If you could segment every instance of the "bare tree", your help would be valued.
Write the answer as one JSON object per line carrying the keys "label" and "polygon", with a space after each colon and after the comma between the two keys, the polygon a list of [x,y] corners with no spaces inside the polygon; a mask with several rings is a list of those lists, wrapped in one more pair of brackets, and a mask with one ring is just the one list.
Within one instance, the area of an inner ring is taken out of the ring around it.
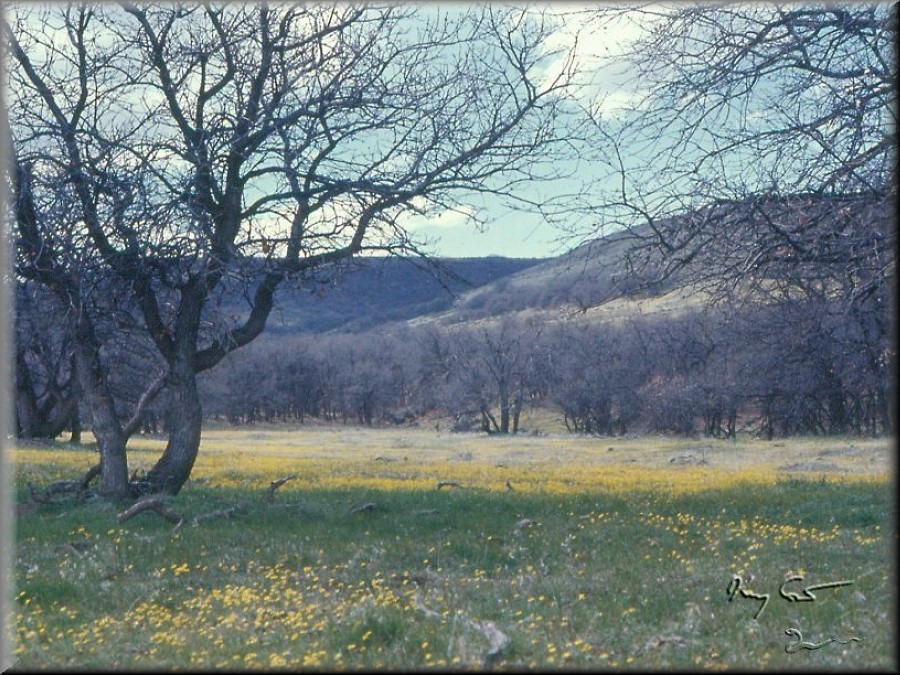
{"label": "bare tree", "polygon": [[482,430],[505,434],[518,432],[521,413],[532,389],[538,340],[541,328],[538,324],[506,316],[494,322],[481,323],[452,330],[445,337],[443,345],[435,341],[436,335],[431,333],[432,356],[443,355],[445,405],[457,416],[472,414],[480,416]]}
{"label": "bare tree", "polygon": [[79,398],[75,370],[71,331],[67,330],[67,325],[56,318],[61,309],[52,296],[39,284],[22,282],[15,285],[14,292],[16,313],[15,330],[15,399],[16,435],[21,438],[54,438],[68,428],[76,431]]}
{"label": "bare tree", "polygon": [[[136,490],[177,492],[190,474],[199,446],[202,417],[195,376],[262,333],[281,282],[367,250],[415,251],[418,247],[409,232],[410,214],[458,208],[472,191],[509,199],[535,180],[560,178],[561,158],[577,139],[566,102],[572,63],[564,58],[554,67],[545,48],[551,19],[530,11],[484,7],[456,9],[355,6],[129,5],[118,6],[16,7],[3,20],[11,58],[7,81],[11,147],[18,168],[17,273],[55,287],[75,313],[83,363],[78,364],[101,453],[103,491],[119,496]],[[164,363],[168,444],[159,460],[139,485],[129,485],[123,426],[103,394],[110,365],[102,362],[87,307],[92,288],[83,282],[86,265],[118,280]],[[247,303],[243,317],[216,311],[216,300],[228,284],[245,284]]]}
{"label": "bare tree", "polygon": [[[896,87],[897,5],[876,3],[835,5],[683,5],[630,9],[626,15],[641,24],[642,35],[626,56],[635,70],[636,105],[615,124],[595,114],[603,162],[612,169],[602,215],[604,227],[627,229],[633,243],[626,260],[635,277],[648,287],[667,281],[706,290],[713,301],[785,303],[783,309],[753,314],[759,320],[776,316],[806,316],[811,307],[828,305],[830,336],[844,335],[827,349],[841,348],[850,333],[865,341],[866,371],[881,383],[868,396],[874,417],[891,426],[886,404],[895,357],[892,309],[895,273],[896,149],[897,106]],[[760,384],[759,396],[766,420],[777,414],[792,420],[784,429],[847,429],[847,417],[840,410],[847,393],[833,376],[834,361],[798,349],[797,377],[836,392],[829,403],[812,396],[803,415],[786,410],[800,400],[787,382]],[[789,336],[768,331],[767,336],[776,341]],[[844,317],[840,330],[834,328],[835,317]],[[814,422],[790,425],[803,416]],[[698,393],[706,386],[693,377]]]}
{"label": "bare tree", "polygon": [[630,317],[625,325],[607,325],[577,316],[548,330],[548,348],[552,350],[552,399],[562,412],[565,425],[570,431],[598,435],[617,435],[626,433],[632,424],[639,420],[642,412],[641,387],[659,364],[652,362],[639,323]]}
{"label": "bare tree", "polygon": [[618,176],[606,210],[607,225],[630,225],[637,245],[631,260],[636,269],[654,270],[657,278],[680,272],[720,295],[740,286],[763,292],[846,286],[849,300],[856,301],[889,286],[894,274],[894,232],[891,226],[896,194],[896,6],[879,3],[818,6],[794,5],[678,5],[655,10],[632,10],[631,16],[646,29],[629,54],[641,103],[616,130],[597,118],[605,159]]}
{"label": "bare tree", "polygon": [[[77,242],[79,225],[71,209],[71,196],[51,174],[47,191],[35,190],[36,175],[31,162],[20,164],[14,152],[9,173],[13,184],[13,202],[17,257],[15,271],[20,278],[42,284],[55,296],[62,308],[55,314],[56,324],[68,324],[68,328],[48,328],[54,332],[71,332],[73,356],[72,369],[78,377],[80,394],[91,411],[92,427],[101,455],[101,491],[113,495],[125,495],[128,490],[125,444],[140,424],[146,405],[159,390],[163,380],[159,377],[148,387],[130,417],[120,417],[108,377],[109,371],[103,357],[104,341],[98,329],[104,318],[113,318],[121,302],[121,291],[96,275],[92,260]],[[22,326],[23,316],[16,319]],[[104,292],[93,292],[102,287]],[[48,227],[51,218],[54,227]],[[36,194],[43,194],[43,201]]]}

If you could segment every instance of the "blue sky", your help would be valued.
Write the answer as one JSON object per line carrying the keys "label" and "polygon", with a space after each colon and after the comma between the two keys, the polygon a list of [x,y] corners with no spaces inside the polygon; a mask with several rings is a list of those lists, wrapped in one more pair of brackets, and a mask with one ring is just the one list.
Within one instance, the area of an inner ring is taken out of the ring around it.
{"label": "blue sky", "polygon": [[[497,202],[483,201],[477,207],[479,217],[485,224],[481,228],[471,219],[466,217],[467,207],[433,216],[404,216],[404,224],[416,239],[427,242],[424,252],[441,257],[466,257],[499,256],[523,258],[534,258],[558,255],[580,243],[544,219],[541,215],[521,210],[513,211]],[[574,51],[582,75],[576,90],[580,100],[585,106],[598,107],[613,120],[621,107],[634,102],[634,93],[627,85],[627,72],[622,72],[621,59],[617,63],[614,56],[633,41],[640,31],[633,23],[596,18],[596,8],[612,6],[593,3],[559,3],[544,2],[533,5],[535,10],[564,16],[562,27],[547,44],[548,50]],[[536,190],[548,191],[547,186],[527,185],[523,188],[533,195]],[[548,72],[554,72],[554,62],[546,65]],[[580,169],[582,177],[591,169],[587,166]],[[561,66],[564,56],[560,55],[557,65]],[[440,11],[446,11],[448,6],[443,4]]]}
{"label": "blue sky", "polygon": [[[461,213],[445,213],[437,218],[412,220],[409,228],[415,236],[428,242],[427,252],[444,257],[465,257],[498,256],[522,258],[539,258],[560,255],[582,242],[550,223],[539,214],[517,211],[488,203],[480,205],[479,213],[487,222],[485,227],[478,227]],[[536,3],[535,9],[547,9],[559,13],[579,13],[564,23],[564,29],[557,33],[557,42],[552,48],[573,48],[582,74],[577,96],[585,103],[602,112],[607,119],[615,120],[627,106],[636,104],[639,94],[621,60],[615,58],[641,34],[641,24],[635,20],[636,14],[618,19],[585,16],[599,7],[612,7],[595,3],[548,3]]]}

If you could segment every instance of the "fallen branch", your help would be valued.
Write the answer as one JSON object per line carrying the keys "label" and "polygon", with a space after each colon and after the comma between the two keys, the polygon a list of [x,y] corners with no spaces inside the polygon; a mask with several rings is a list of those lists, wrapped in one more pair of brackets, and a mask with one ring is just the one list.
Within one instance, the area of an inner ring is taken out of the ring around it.
{"label": "fallen branch", "polygon": [[45,491],[47,499],[51,499],[54,495],[80,491],[81,489],[82,482],[73,480],[64,480],[54,482],[47,486]]}
{"label": "fallen branch", "polygon": [[296,478],[296,474],[291,474],[278,480],[272,481],[264,496],[264,501],[270,503],[274,503],[274,494],[277,489],[289,481]]}
{"label": "fallen branch", "polygon": [[439,481],[437,484],[436,489],[440,490],[445,487],[451,487],[460,488],[462,487],[460,483],[456,481]]}
{"label": "fallen branch", "polygon": [[377,508],[375,503],[366,503],[355,507],[350,510],[350,513],[369,512],[373,511]]}
{"label": "fallen branch", "polygon": [[196,526],[208,522],[223,518],[229,518],[237,514],[247,512],[247,507],[242,503],[238,503],[231,507],[206,514],[200,514],[191,519],[191,526]]}
{"label": "fallen branch", "polygon": [[155,512],[170,522],[176,524],[176,530],[183,524],[184,520],[183,516],[173,511],[164,503],[156,498],[147,498],[136,503],[124,511],[118,514],[117,519],[119,523],[125,522],[141,512],[150,510]]}
{"label": "fallen branch", "polygon": [[[59,503],[54,501],[54,497],[59,495],[74,494],[77,499],[83,499],[87,492],[88,486],[96,477],[100,475],[100,465],[96,465],[90,468],[80,480],[62,480],[51,483],[45,489],[42,495],[30,482],[28,485],[31,501],[28,503],[44,504]],[[17,505],[17,513],[20,512]]]}
{"label": "fallen branch", "polygon": [[71,541],[65,544],[58,545],[53,547],[56,550],[63,552],[71,551],[80,557],[83,557],[85,553],[93,547],[93,544],[82,542]]}

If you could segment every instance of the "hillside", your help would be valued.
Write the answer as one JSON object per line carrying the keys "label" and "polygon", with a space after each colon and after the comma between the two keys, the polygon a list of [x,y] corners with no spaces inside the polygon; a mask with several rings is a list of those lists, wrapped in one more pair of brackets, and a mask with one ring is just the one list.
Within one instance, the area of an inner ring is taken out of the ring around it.
{"label": "hillside", "polygon": [[645,311],[672,310],[692,304],[691,293],[675,278],[653,289],[641,286],[640,280],[627,272],[624,263],[625,252],[634,242],[633,234],[615,233],[583,244],[560,256],[544,259],[515,259],[499,257],[456,259],[434,259],[427,262],[398,257],[357,259],[351,267],[327,274],[322,282],[281,287],[266,332],[274,336],[296,333],[363,332],[382,325],[397,322],[421,323],[428,322],[451,323],[485,319],[511,313],[559,315],[559,311],[624,314],[639,306]]}
{"label": "hillside", "polygon": [[488,284],[501,282],[505,278],[542,262],[536,259],[517,259],[497,257],[461,259],[441,259],[428,262],[396,257],[383,258],[362,258],[322,282],[297,286],[287,286],[279,290],[275,308],[266,329],[271,334],[301,332],[321,333],[330,331],[361,332],[389,322],[404,321],[450,309],[460,295]]}
{"label": "hillside", "polygon": [[[484,319],[512,312],[551,318],[578,313],[613,321],[634,313],[676,315],[693,310],[713,297],[751,303],[770,298],[773,289],[821,288],[843,277],[872,288],[881,283],[892,283],[894,264],[887,252],[893,249],[895,207],[891,197],[874,199],[868,195],[802,195],[761,196],[742,202],[723,202],[656,221],[654,229],[643,226],[597,238],[570,251],[464,293],[448,311],[421,319],[451,323]],[[657,238],[659,232],[678,245],[678,254],[663,258]]]}
{"label": "hillside", "polygon": [[584,310],[623,296],[634,297],[638,295],[634,279],[627,276],[623,261],[625,252],[634,239],[626,233],[616,233],[583,244],[564,254],[544,261],[464,293],[449,311],[442,313],[442,319],[449,322],[482,318],[510,312],[557,312],[561,309]]}
{"label": "hillside", "polygon": [[590,317],[619,318],[638,312],[649,314],[658,312],[679,313],[696,306],[704,296],[690,285],[684,274],[673,274],[662,283],[650,281],[650,276],[659,271],[652,267],[644,269],[644,277],[629,270],[625,262],[627,252],[643,232],[639,229],[630,233],[619,232],[587,242],[562,255],[548,259],[463,293],[451,307],[439,313],[419,316],[414,323],[436,322],[448,324],[487,319],[506,314],[517,314],[554,320],[561,316],[583,313]]}
{"label": "hillside", "polygon": [[[643,259],[648,264],[637,271],[626,264],[627,254],[651,232],[645,227],[613,233],[582,244],[562,255],[545,259],[488,258],[419,260],[396,257],[357,259],[349,268],[327,271],[322,282],[282,288],[267,329],[268,334],[339,332],[361,332],[393,322],[449,324],[487,319],[508,314],[553,318],[580,313],[607,321],[639,312],[646,315],[663,312],[673,315],[691,310],[708,297],[700,288],[709,289],[717,271],[728,265],[736,266],[746,255],[746,245],[776,249],[763,238],[769,235],[768,227],[754,210],[776,202],[774,198],[751,204],[727,204],[676,216],[656,224],[670,229],[691,228],[696,220],[731,218],[727,231],[732,241],[700,252],[689,266],[664,272],[657,253]],[[849,241],[864,241],[863,232],[849,238],[850,223],[832,223],[833,198],[792,197],[799,216],[782,207],[787,219],[782,226],[802,232],[811,255],[834,257],[834,234],[836,230]],[[871,203],[848,198],[846,211],[858,213],[850,219],[853,227],[864,231],[870,221],[886,221],[887,213],[870,213]],[[776,256],[761,269],[761,280],[768,274],[778,274],[782,258]],[[802,215],[812,216],[818,207],[826,212],[814,229],[803,223]]]}

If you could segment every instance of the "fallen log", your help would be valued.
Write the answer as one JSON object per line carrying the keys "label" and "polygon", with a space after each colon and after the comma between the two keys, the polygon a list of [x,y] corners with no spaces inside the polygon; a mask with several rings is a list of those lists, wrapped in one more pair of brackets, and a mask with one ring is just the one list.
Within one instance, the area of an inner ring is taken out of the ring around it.
{"label": "fallen log", "polygon": [[196,516],[191,519],[191,525],[196,526],[208,522],[224,518],[229,518],[241,513],[246,513],[247,507],[242,503],[238,503],[231,507],[212,512],[205,514],[201,514]]}
{"label": "fallen log", "polygon": [[130,507],[117,515],[117,521],[121,523],[125,522],[138,514],[148,510],[153,511],[168,521],[175,524],[177,529],[184,522],[184,517],[171,509],[163,502],[157,498],[146,498],[134,504]]}
{"label": "fallen log", "polygon": [[455,481],[445,481],[441,480],[443,481],[438,481],[436,488],[439,490],[446,487],[451,487],[460,488],[463,486],[459,482]]}
{"label": "fallen log", "polygon": [[355,507],[350,510],[350,513],[369,512],[373,511],[377,508],[376,504],[372,503],[366,503]]}
{"label": "fallen log", "polygon": [[264,496],[264,501],[270,503],[274,503],[274,494],[277,489],[289,481],[296,478],[296,474],[291,474],[278,480],[272,481]]}

